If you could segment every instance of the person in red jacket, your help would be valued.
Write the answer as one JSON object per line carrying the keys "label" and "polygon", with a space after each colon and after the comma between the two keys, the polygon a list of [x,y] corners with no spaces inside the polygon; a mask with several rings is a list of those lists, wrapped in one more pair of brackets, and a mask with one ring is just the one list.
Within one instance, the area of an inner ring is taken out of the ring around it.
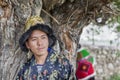
{"label": "person in red jacket", "polygon": [[75,72],[77,80],[95,80],[95,76],[94,63],[95,63],[94,58],[86,49],[82,48],[81,47],[78,51],[77,49],[77,53],[76,66],[76,74]]}
{"label": "person in red jacket", "polygon": [[76,76],[77,80],[95,80],[95,76],[94,78],[95,74],[94,68],[92,64],[92,63],[85,59],[78,61],[77,64],[78,66],[76,70]]}

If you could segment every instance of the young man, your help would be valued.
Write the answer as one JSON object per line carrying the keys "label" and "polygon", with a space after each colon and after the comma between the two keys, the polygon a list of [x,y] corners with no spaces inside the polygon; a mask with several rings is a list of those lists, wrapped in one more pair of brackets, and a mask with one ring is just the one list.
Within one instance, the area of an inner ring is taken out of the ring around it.
{"label": "young man", "polygon": [[27,20],[26,27],[25,31],[22,36],[21,36],[19,41],[22,51],[27,52],[31,52],[33,55],[28,62],[24,64],[21,68],[19,72],[16,80],[70,80],[72,71],[72,67],[69,62],[62,54],[58,53],[57,53],[51,48],[55,45],[56,39],[56,38],[53,33],[52,29],[47,25],[44,24],[42,19],[41,18],[37,16],[34,16]]}

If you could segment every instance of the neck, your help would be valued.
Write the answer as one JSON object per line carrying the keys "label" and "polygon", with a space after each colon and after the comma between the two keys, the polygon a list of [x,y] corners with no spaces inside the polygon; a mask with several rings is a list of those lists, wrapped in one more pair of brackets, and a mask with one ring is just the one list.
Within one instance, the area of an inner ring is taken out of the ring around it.
{"label": "neck", "polygon": [[44,64],[46,60],[48,53],[45,55],[36,55],[38,56],[35,55],[36,64]]}

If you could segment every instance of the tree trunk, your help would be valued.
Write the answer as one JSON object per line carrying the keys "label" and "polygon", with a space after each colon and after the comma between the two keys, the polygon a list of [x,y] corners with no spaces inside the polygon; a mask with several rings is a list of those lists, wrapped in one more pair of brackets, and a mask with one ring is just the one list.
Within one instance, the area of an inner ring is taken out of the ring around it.
{"label": "tree trunk", "polygon": [[[15,80],[16,75],[19,70],[21,64],[23,64],[26,60],[27,56],[20,50],[18,43],[18,41],[20,37],[23,32],[26,19],[31,16],[34,15],[40,15],[45,21],[45,23],[51,25],[54,30],[58,40],[56,45],[55,48],[58,52],[61,52],[67,56],[70,61],[74,66],[75,68],[76,50],[79,43],[79,36],[81,33],[84,26],[90,23],[91,19],[95,18],[94,19],[96,20],[98,13],[92,13],[93,12],[100,12],[101,5],[103,5],[103,2],[100,0],[93,0],[91,3],[91,0],[85,0],[87,1],[81,0],[0,0],[0,80]],[[91,13],[87,13],[87,11],[90,11]],[[96,5],[100,6],[100,7],[96,7]],[[96,8],[100,8],[100,9],[94,9]],[[94,6],[90,6],[93,5],[94,3]],[[106,2],[108,1],[106,0],[106,1],[104,0]],[[85,7],[90,7],[88,8]]]}
{"label": "tree trunk", "polygon": [[[25,53],[21,52],[20,47],[19,49],[18,41],[20,36],[23,32],[25,21],[30,15],[33,15],[38,14],[36,10],[36,7],[34,10],[33,8],[34,6],[39,5],[40,9],[39,7],[38,12],[41,12],[39,11],[42,7],[41,6],[41,2],[33,2],[37,5],[33,5],[33,3],[32,2],[30,7],[30,3],[29,0],[21,0],[23,1],[19,0],[18,1],[16,0],[6,1],[0,0],[0,26],[1,24],[0,29],[0,80],[15,80],[16,75],[19,70],[21,64],[22,64],[26,61],[26,57]],[[33,13],[32,11],[33,10]]]}

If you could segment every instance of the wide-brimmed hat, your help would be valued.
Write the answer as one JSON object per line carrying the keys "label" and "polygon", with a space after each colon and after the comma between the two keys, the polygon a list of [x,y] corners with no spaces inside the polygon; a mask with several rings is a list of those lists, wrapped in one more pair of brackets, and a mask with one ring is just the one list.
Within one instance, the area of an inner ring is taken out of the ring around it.
{"label": "wide-brimmed hat", "polygon": [[29,18],[28,18],[25,25],[24,32],[21,36],[19,40],[19,44],[22,51],[27,52],[29,51],[28,48],[27,48],[25,43],[31,34],[33,30],[39,30],[45,32],[47,34],[49,41],[49,47],[53,47],[56,41],[56,38],[54,34],[52,28],[51,30],[50,26],[46,25],[41,17],[37,16],[33,16]]}

